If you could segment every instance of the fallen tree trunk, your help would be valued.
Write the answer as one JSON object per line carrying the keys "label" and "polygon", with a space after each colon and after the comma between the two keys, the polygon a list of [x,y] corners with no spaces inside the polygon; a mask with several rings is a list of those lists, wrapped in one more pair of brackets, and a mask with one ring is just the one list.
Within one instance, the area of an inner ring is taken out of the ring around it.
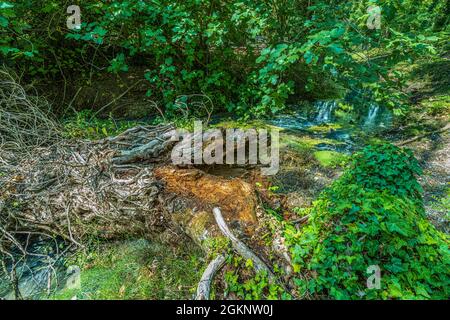
{"label": "fallen tree trunk", "polygon": [[[31,254],[29,244],[35,240],[52,239],[58,245],[56,237],[70,243],[62,252],[56,252],[56,259],[70,248],[82,246],[90,238],[110,239],[133,235],[146,238],[168,230],[172,233],[182,230],[208,253],[215,248],[210,244],[225,238],[216,222],[212,211],[214,207],[221,207],[224,222],[232,229],[235,236],[245,240],[249,247],[256,248],[259,255],[267,260],[267,245],[260,235],[269,233],[263,222],[267,218],[260,207],[260,201],[254,189],[255,182],[241,178],[242,173],[248,173],[253,167],[246,162],[239,167],[240,175],[227,175],[210,174],[211,166],[195,168],[191,165],[180,167],[173,165],[170,155],[179,134],[172,125],[142,126],[131,128],[116,136],[94,141],[64,139],[60,126],[43,112],[38,98],[28,96],[25,90],[2,70],[1,75],[0,101],[0,138],[0,259],[14,265],[14,255],[21,254],[20,260]],[[241,138],[241,146],[245,146],[245,138]],[[209,143],[221,143],[220,138]],[[202,151],[211,144],[205,143]]]}
{"label": "fallen tree trunk", "polygon": [[[27,253],[27,247],[23,245],[23,237],[61,237],[77,246],[82,245],[87,238],[92,236],[107,239],[133,234],[147,237],[170,228],[181,229],[208,253],[211,249],[211,243],[225,236],[229,238],[238,252],[254,260],[257,271],[264,270],[272,277],[270,269],[246,246],[224,225],[230,225],[238,236],[250,239],[252,243],[262,242],[257,231],[263,228],[258,217],[259,201],[253,186],[240,178],[228,178],[212,175],[196,168],[179,168],[171,164],[169,156],[173,145],[174,127],[168,126],[141,126],[130,129],[117,136],[97,141],[61,141],[51,146],[34,150],[34,156],[11,160],[9,152],[7,158],[0,152],[0,186],[0,218],[1,222],[0,243],[3,248]],[[216,206],[222,209],[220,218],[212,212]],[[208,271],[213,272],[220,264],[218,259]],[[201,296],[207,298],[207,288],[200,288]],[[206,274],[207,279],[211,278],[212,274]]]}

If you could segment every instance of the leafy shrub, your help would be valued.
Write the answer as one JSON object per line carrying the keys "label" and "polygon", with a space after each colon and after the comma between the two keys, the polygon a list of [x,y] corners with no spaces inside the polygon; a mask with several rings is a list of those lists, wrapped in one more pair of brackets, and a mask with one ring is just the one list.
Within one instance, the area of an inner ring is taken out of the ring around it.
{"label": "leafy shrub", "polygon": [[0,1],[0,56],[27,76],[52,79],[59,77],[69,84],[79,76],[91,80],[94,73],[105,72],[118,73],[127,71],[130,65],[144,68],[148,87],[147,95],[163,107],[169,116],[177,107],[177,98],[182,95],[201,94],[209,96],[218,108],[243,115],[262,116],[282,110],[291,96],[321,97],[338,83],[345,90],[370,92],[373,99],[392,107],[400,106],[406,98],[401,89],[405,82],[405,75],[393,69],[401,62],[409,63],[419,56],[436,55],[433,45],[446,42],[445,5],[428,2],[379,0],[371,2],[382,7],[383,16],[381,29],[371,30],[366,27],[368,3],[357,1],[267,1],[255,0],[211,1],[207,0],[109,1],[86,0],[73,2],[80,5],[82,16],[81,30],[68,30],[65,25],[67,16],[61,0],[47,0],[43,6],[36,6],[33,0]]}
{"label": "leafy shrub", "polygon": [[370,145],[365,148],[363,152],[356,154],[349,169],[348,175],[351,176],[355,183],[365,189],[387,191],[394,196],[405,197],[413,199],[420,199],[422,188],[415,178],[423,172],[411,151],[407,149],[403,150],[391,144],[379,144],[377,145]]}
{"label": "leafy shrub", "polygon": [[[420,194],[420,189],[415,176],[420,172],[417,163],[409,151],[402,150],[391,145],[368,146],[354,157],[352,163],[344,174],[324,192],[314,204],[311,210],[309,224],[300,231],[288,227],[286,235],[289,241],[295,269],[299,276],[295,281],[298,289],[302,294],[325,298],[342,299],[426,299],[447,299],[450,293],[450,257],[448,236],[436,230],[426,218]],[[381,268],[381,289],[369,289],[366,282],[369,276],[366,268],[375,264]]]}

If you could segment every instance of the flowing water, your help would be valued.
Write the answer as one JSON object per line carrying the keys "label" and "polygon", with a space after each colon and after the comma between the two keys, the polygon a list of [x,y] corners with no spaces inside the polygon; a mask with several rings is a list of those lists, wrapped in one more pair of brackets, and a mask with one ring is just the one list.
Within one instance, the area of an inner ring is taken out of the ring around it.
{"label": "flowing water", "polygon": [[[60,247],[58,241],[40,239],[32,242],[26,248],[28,255],[24,257],[19,251],[14,255],[16,260],[16,271],[18,279],[18,287],[23,298],[28,299],[46,298],[49,289],[53,289],[62,285],[66,277],[66,269],[64,265],[64,255]],[[0,298],[9,300],[15,298],[14,294],[7,278],[3,273],[0,276],[0,281],[2,284],[0,287]],[[7,265],[8,272],[11,272],[11,264]]]}
{"label": "flowing water", "polygon": [[370,104],[368,108],[367,116],[366,116],[364,121],[363,128],[367,130],[377,130],[389,127],[392,121],[392,115],[387,109],[383,108],[376,104]]}
{"label": "flowing water", "polygon": [[364,126],[371,126],[375,124],[376,122],[380,107],[376,104],[370,104],[369,109],[369,111],[364,123]]}
{"label": "flowing water", "polygon": [[338,102],[334,100],[329,100],[331,101],[324,101],[318,102],[315,104],[317,112],[317,115],[315,119],[315,123],[330,123],[333,117],[333,111],[336,109]]}

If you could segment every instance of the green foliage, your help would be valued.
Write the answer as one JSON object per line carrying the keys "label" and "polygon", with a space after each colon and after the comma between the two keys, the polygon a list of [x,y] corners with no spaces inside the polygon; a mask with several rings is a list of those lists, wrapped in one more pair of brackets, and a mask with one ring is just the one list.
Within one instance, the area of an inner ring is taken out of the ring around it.
{"label": "green foliage", "polygon": [[348,171],[347,175],[352,177],[357,185],[365,189],[386,191],[395,196],[413,199],[421,199],[422,188],[415,178],[422,173],[421,169],[411,150],[407,149],[401,149],[390,144],[368,145],[362,152],[355,155]]}
{"label": "green foliage", "polygon": [[[417,163],[409,152],[390,145],[368,146],[356,155],[346,172],[321,195],[311,209],[309,223],[306,227],[299,231],[291,227],[286,229],[286,236],[290,245],[295,271],[301,276],[295,280],[297,287],[301,294],[338,299],[447,299],[450,293],[450,257],[448,236],[436,230],[426,218],[420,196],[420,189],[415,176],[420,172]],[[381,289],[369,289],[365,283],[368,277],[367,268],[372,265],[378,265],[381,269]]]}
{"label": "green foliage", "polygon": [[[405,75],[395,67],[400,63],[411,63],[419,56],[432,56],[444,47],[448,36],[446,6],[438,1],[402,1],[384,0],[363,2],[359,1],[328,1],[284,0],[268,1],[231,0],[226,2],[201,0],[117,1],[83,1],[80,5],[82,13],[82,25],[80,30],[66,30],[65,23],[67,16],[61,2],[56,0],[46,1],[45,6],[37,6],[30,0],[15,2],[0,1],[0,53],[10,65],[32,76],[70,79],[78,75],[91,79],[93,74],[102,70],[114,73],[126,72],[132,66],[146,67],[147,95],[163,107],[168,116],[175,114],[178,107],[177,100],[181,95],[200,94],[209,96],[217,109],[235,112],[241,115],[262,116],[282,110],[292,95],[324,98],[324,93],[336,91],[336,86],[348,91],[368,93],[364,97],[379,101],[391,107],[399,107],[407,100],[403,90]],[[368,5],[379,5],[382,13],[381,29],[370,30],[366,25]]]}
{"label": "green foliage", "polygon": [[[0,53],[4,56],[9,56],[14,59],[21,58],[32,58],[36,52],[32,42],[28,39],[20,37],[30,29],[30,26],[25,22],[21,20],[16,11],[17,5],[11,2],[1,1],[0,6]],[[19,36],[17,40],[17,35]]]}
{"label": "green foliage", "polygon": [[[254,269],[253,262],[250,260],[244,261],[242,257],[229,256],[228,263],[232,265],[234,269],[233,271],[227,271],[224,278],[227,285],[226,294],[234,293],[239,298],[247,300],[257,300],[266,299],[271,300],[286,299],[290,299],[290,296],[286,293],[282,287],[275,283],[270,282],[267,275],[263,272],[254,273]],[[239,268],[243,268],[245,273],[253,274],[244,280],[240,278],[240,273],[236,269]]]}

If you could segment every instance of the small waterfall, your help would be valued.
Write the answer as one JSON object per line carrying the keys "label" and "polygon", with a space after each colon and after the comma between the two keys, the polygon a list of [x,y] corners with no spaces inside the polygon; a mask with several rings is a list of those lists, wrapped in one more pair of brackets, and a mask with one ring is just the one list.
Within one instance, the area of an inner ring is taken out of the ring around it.
{"label": "small waterfall", "polygon": [[368,114],[364,123],[364,126],[370,126],[374,125],[378,115],[380,107],[376,104],[370,104]]}
{"label": "small waterfall", "polygon": [[318,113],[315,119],[316,122],[321,123],[326,123],[331,121],[332,114],[337,105],[336,101],[322,101],[324,102],[320,102],[316,103],[316,108],[318,111]]}

